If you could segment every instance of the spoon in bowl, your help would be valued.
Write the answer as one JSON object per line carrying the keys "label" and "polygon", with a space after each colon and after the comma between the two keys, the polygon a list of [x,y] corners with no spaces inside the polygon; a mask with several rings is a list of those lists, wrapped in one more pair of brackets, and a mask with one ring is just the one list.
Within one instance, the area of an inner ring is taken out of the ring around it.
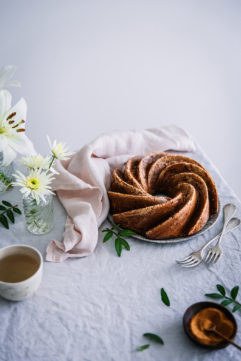
{"label": "spoon in bowl", "polygon": [[207,332],[212,332],[214,333],[225,340],[226,341],[231,344],[235,347],[241,351],[241,347],[234,342],[229,338],[224,335],[217,330],[215,324],[213,324],[210,320],[209,322],[205,324],[205,326],[204,331]]}

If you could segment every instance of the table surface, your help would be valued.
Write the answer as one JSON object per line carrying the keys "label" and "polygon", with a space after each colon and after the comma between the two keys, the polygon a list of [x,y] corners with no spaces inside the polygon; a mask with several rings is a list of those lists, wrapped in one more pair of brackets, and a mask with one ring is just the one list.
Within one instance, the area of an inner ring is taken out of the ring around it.
{"label": "table surface", "polygon": [[[204,234],[184,243],[163,245],[147,243],[129,238],[131,252],[123,251],[121,258],[117,257],[112,240],[103,245],[101,229],[99,235],[99,240],[96,250],[91,256],[80,259],[70,259],[63,263],[53,263],[45,262],[43,280],[39,289],[32,298],[21,302],[10,302],[0,298],[0,360],[17,361],[21,360],[40,361],[95,361],[172,360],[240,360],[240,352],[230,345],[225,349],[211,352],[197,347],[186,336],[182,327],[182,317],[188,306],[196,302],[207,300],[205,293],[215,292],[215,286],[218,282],[229,289],[240,282],[241,245],[240,241],[241,227],[226,235],[222,245],[224,253],[222,258],[216,265],[208,267],[204,264],[192,269],[181,268],[175,261],[196,250],[220,231],[222,223],[221,215],[215,225]],[[41,236],[34,236],[26,231],[23,217],[16,217],[16,222],[9,231],[1,228],[0,239],[0,247],[19,243],[31,245],[39,249],[44,257],[47,244],[53,238],[61,241],[66,215],[56,196],[55,201],[55,226],[51,233]],[[241,217],[241,209],[240,204],[233,192],[201,150],[187,154],[203,164],[212,175],[216,183],[222,205],[232,201],[238,208],[236,215]],[[135,351],[136,347],[148,343],[142,335],[147,332],[159,333],[166,345],[151,344],[150,348],[141,352]],[[1,196],[1,199],[16,200],[21,204],[21,195],[16,189]],[[170,308],[161,303],[160,290],[163,286],[167,292],[171,302]],[[239,327],[241,327],[241,314],[239,310],[235,315]],[[241,345],[241,334],[239,331],[235,339]],[[108,226],[107,220],[102,226]]]}

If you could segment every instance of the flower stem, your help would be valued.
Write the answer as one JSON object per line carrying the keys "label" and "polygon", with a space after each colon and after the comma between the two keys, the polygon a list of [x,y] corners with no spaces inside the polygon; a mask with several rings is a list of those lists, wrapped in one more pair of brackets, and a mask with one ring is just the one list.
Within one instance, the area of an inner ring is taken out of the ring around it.
{"label": "flower stem", "polygon": [[53,164],[53,163],[56,158],[54,155],[53,155],[49,165],[49,170]]}

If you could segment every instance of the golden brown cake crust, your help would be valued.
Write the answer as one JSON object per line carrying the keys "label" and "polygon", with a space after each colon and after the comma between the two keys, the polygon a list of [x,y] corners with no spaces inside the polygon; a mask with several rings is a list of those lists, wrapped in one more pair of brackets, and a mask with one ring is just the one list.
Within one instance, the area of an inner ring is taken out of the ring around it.
{"label": "golden brown cake crust", "polygon": [[180,155],[176,155],[165,152],[148,153],[146,156],[135,156],[128,160],[123,170],[115,169],[113,173],[110,191],[108,191],[110,203],[110,211],[113,216],[114,221],[123,228],[130,229],[150,239],[165,239],[191,235],[196,233],[202,229],[210,217],[214,216],[218,211],[218,197],[216,187],[214,182],[210,175],[201,164],[190,158]]}

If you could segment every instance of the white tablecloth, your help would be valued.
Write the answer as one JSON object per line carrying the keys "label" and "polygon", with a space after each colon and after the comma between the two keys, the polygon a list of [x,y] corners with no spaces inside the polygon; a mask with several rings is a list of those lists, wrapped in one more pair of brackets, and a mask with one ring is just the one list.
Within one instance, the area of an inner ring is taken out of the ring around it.
{"label": "white tablecloth", "polygon": [[[221,229],[222,215],[216,224],[204,234],[189,241],[178,244],[161,245],[147,243],[129,238],[131,252],[123,251],[121,258],[117,258],[113,241],[102,244],[103,233],[99,232],[99,242],[94,254],[86,258],[78,259],[70,259],[63,263],[53,263],[45,262],[43,280],[39,289],[33,297],[22,302],[10,302],[0,298],[0,361],[93,361],[176,360],[240,360],[240,352],[231,346],[219,351],[210,351],[199,348],[188,339],[183,330],[182,317],[187,307],[193,303],[206,300],[211,301],[203,295],[215,291],[215,285],[219,283],[230,289],[240,283],[241,255],[241,227],[225,236],[222,246],[224,253],[220,261],[214,266],[208,267],[204,264],[192,269],[184,269],[175,263],[175,259],[180,259],[193,250],[197,249]],[[16,223],[7,231],[1,225],[0,240],[0,247],[19,243],[31,245],[39,249],[44,257],[47,244],[52,239],[61,239],[64,228],[66,214],[56,197],[55,202],[55,226],[51,233],[41,236],[34,236],[26,231],[23,216],[16,217]],[[241,217],[241,204],[235,195],[203,152],[198,148],[197,152],[187,154],[202,163],[211,174],[216,182],[221,203],[234,202],[238,208],[236,215]],[[160,335],[165,342],[164,346],[152,343],[150,348],[141,352],[135,352],[136,347],[149,342],[141,335],[146,332],[152,332]],[[16,189],[1,196],[0,198],[21,203],[21,195]],[[165,288],[171,301],[171,307],[167,307],[161,302],[160,293],[161,286]],[[235,314],[240,331],[235,339],[241,345],[241,311]],[[107,220],[103,226],[109,225]],[[241,293],[237,299],[241,300]]]}

